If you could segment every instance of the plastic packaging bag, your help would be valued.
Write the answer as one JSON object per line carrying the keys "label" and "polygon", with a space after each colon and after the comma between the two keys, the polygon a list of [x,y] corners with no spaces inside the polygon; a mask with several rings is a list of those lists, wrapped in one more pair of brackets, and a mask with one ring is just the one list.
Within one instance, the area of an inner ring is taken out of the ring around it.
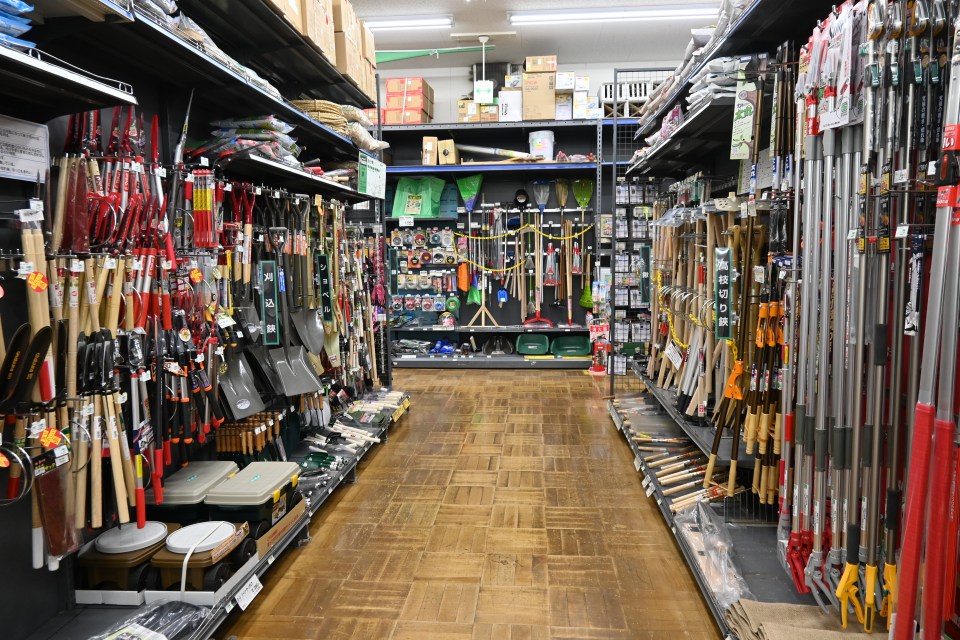
{"label": "plastic packaging bag", "polygon": [[345,119],[349,122],[355,122],[360,124],[365,127],[371,127],[374,125],[367,116],[365,112],[361,109],[352,105],[341,105],[341,110]]}
{"label": "plastic packaging bag", "polygon": [[370,133],[359,122],[349,122],[347,128],[349,138],[360,148],[372,152],[382,151],[390,146],[387,142],[374,139]]}
{"label": "plastic packaging bag", "polygon": [[253,116],[245,118],[229,119],[215,121],[210,124],[215,127],[227,129],[261,129],[275,131],[282,133],[290,133],[295,127],[279,119],[272,115],[264,116]]}
{"label": "plastic packaging bag", "polygon": [[208,615],[209,609],[182,602],[166,602],[158,604],[151,604],[140,607],[134,615],[116,624],[101,635],[94,636],[89,640],[156,640],[161,636],[167,640],[186,640],[198,629]]}
{"label": "plastic packaging bag", "polygon": [[10,36],[17,37],[29,31],[32,28],[30,19],[8,14],[0,10],[0,32]]}
{"label": "plastic packaging bag", "polygon": [[26,50],[36,48],[36,43],[11,36],[4,33],[0,32],[0,45],[19,50]]}
{"label": "plastic packaging bag", "polygon": [[0,0],[0,11],[14,15],[19,15],[33,11],[35,7],[19,0]]}
{"label": "plastic packaging bag", "polygon": [[721,518],[708,503],[699,502],[694,506],[676,515],[674,523],[679,533],[691,547],[698,562],[700,570],[721,608],[726,609],[742,598],[755,599],[732,559],[733,543]]}
{"label": "plastic packaging bag", "polygon": [[439,213],[439,205],[445,181],[439,178],[429,176],[421,178],[404,177],[398,181],[394,199],[393,212],[394,216],[437,217]]}

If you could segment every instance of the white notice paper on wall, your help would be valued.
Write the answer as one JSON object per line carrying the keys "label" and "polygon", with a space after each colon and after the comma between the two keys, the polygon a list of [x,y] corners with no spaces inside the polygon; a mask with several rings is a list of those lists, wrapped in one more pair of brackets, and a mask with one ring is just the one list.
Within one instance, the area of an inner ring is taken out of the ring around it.
{"label": "white notice paper on wall", "polygon": [[49,147],[48,140],[49,134],[47,126],[18,119],[0,115],[0,178],[36,181],[39,174],[41,181],[45,179],[46,172],[49,166]]}

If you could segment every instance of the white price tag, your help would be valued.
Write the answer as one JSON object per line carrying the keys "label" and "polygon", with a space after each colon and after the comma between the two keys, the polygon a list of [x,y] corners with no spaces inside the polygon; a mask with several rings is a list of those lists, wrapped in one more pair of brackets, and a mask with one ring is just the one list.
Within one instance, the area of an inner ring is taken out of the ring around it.
{"label": "white price tag", "polygon": [[205,356],[203,353],[199,353],[196,357],[195,361],[198,363],[203,363],[205,360]]}
{"label": "white price tag", "polygon": [[255,195],[260,195],[262,194],[262,190],[260,187],[256,187],[254,191],[255,193]]}
{"label": "white price tag", "polygon": [[184,181],[190,183],[194,182],[194,178],[193,173],[187,173],[185,177]]}
{"label": "white price tag", "polygon": [[161,263],[161,268],[168,271],[172,269],[173,268],[172,261],[168,260],[162,260]]}
{"label": "white price tag", "polygon": [[132,269],[135,272],[143,270],[143,262],[142,258],[135,258],[133,262]]}
{"label": "white price tag", "polygon": [[852,229],[848,232],[847,239],[850,240],[855,240],[857,237],[858,230],[856,229]]}
{"label": "white price tag", "polygon": [[900,239],[907,238],[909,234],[909,225],[904,224],[897,226],[895,234],[895,238]]}
{"label": "white price tag", "polygon": [[161,178],[165,178],[167,177],[167,173],[166,168],[162,167],[158,167],[156,172],[157,176]]}
{"label": "white price tag", "polygon": [[34,437],[40,434],[46,427],[46,423],[45,419],[41,419],[32,423],[29,428],[29,436]]}
{"label": "white price tag", "polygon": [[254,574],[250,579],[240,590],[235,597],[237,604],[244,611],[262,590],[263,586],[258,577]]}
{"label": "white price tag", "polygon": [[84,270],[84,265],[82,261],[78,260],[73,260],[70,264],[70,271],[73,273],[82,273]]}
{"label": "white price tag", "polygon": [[28,209],[17,209],[16,212],[21,222],[25,223],[43,221],[43,210],[38,211],[34,209],[26,208]]}
{"label": "white price tag", "polygon": [[29,208],[35,211],[42,213],[44,212],[44,207],[43,200],[36,198],[30,198],[28,202]]}
{"label": "white price tag", "polygon": [[224,184],[223,189],[224,192],[228,192],[232,191],[232,183],[228,182]]}
{"label": "white price tag", "polygon": [[655,488],[651,485],[652,486],[648,486],[645,492],[647,497],[650,497],[653,493]]}
{"label": "white price tag", "polygon": [[640,470],[642,465],[641,460],[639,456],[637,456],[634,463],[635,469],[638,473]]}
{"label": "white price tag", "polygon": [[93,415],[94,411],[94,405],[91,403],[86,403],[81,409],[81,416],[88,417]]}
{"label": "white price tag", "polygon": [[464,229],[466,225],[464,224],[466,223],[457,223],[457,229]]}
{"label": "white price tag", "polygon": [[758,284],[765,284],[765,276],[766,274],[764,266],[759,265],[754,267],[754,281]]}
{"label": "white price tag", "polygon": [[937,164],[936,161],[929,161],[926,172],[928,176],[936,176],[936,168]]}
{"label": "white price tag", "polygon": [[894,184],[904,184],[908,182],[909,176],[909,171],[904,169],[894,171],[894,176],[893,180]]}
{"label": "white price tag", "polygon": [[102,267],[107,270],[112,270],[116,268],[117,263],[115,258],[106,258]]}
{"label": "white price tag", "polygon": [[120,404],[124,404],[127,402],[128,398],[128,394],[125,392],[119,394],[118,401]]}
{"label": "white price tag", "polygon": [[413,216],[401,216],[399,219],[399,227],[403,228],[406,227],[414,227],[414,220]]}
{"label": "white price tag", "polygon": [[140,375],[140,379],[144,382],[148,382],[152,379],[152,375],[150,370],[146,368]]}
{"label": "white price tag", "polygon": [[32,262],[23,261],[19,263],[18,270],[18,275],[25,278],[34,272],[34,266]]}
{"label": "white price tag", "polygon": [[645,489],[649,486],[650,482],[650,478],[646,477],[641,483],[643,488]]}
{"label": "white price tag", "polygon": [[662,503],[662,499],[659,497],[657,497],[656,500],[658,506],[660,506]]}

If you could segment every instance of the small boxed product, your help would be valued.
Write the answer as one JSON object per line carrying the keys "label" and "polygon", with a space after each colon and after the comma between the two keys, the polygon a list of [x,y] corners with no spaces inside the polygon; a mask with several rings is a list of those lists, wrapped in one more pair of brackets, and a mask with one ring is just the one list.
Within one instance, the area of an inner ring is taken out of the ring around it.
{"label": "small boxed product", "polygon": [[471,100],[467,99],[461,99],[457,101],[458,111],[457,122],[480,122],[480,106]]}
{"label": "small boxed product", "polygon": [[503,88],[515,88],[519,89],[522,88],[522,74],[512,74],[507,76],[506,74],[504,83]]}
{"label": "small boxed product", "polygon": [[374,125],[378,124],[381,118],[381,114],[384,110],[383,109],[379,110],[375,108],[368,108],[363,110],[367,117]]}
{"label": "small boxed product", "polygon": [[498,120],[501,122],[518,122],[523,120],[523,95],[522,91],[511,90],[509,91],[500,91],[498,99],[499,115]]}
{"label": "small boxed product", "polygon": [[499,119],[499,104],[486,104],[480,106],[480,122],[497,122]]}
{"label": "small boxed product", "polygon": [[292,462],[253,462],[231,478],[219,484],[208,493],[204,501],[208,508],[211,519],[232,522],[269,522],[270,526],[276,524],[287,512],[295,500],[294,493],[298,484],[300,469],[299,464]]}
{"label": "small boxed product", "polygon": [[439,165],[456,165],[460,164],[459,154],[454,140],[440,140],[438,148]]}
{"label": "small boxed product", "polygon": [[555,73],[523,73],[523,120],[555,120]]}
{"label": "small boxed product", "polygon": [[393,94],[410,94],[421,93],[432,103],[434,99],[433,89],[425,79],[421,77],[408,77],[406,78],[390,78],[386,80],[386,91],[388,95]]}
{"label": "small boxed product", "polygon": [[555,120],[571,120],[573,117],[573,97],[571,93],[555,93]]}
{"label": "small boxed product", "polygon": [[272,5],[275,9],[285,17],[287,21],[291,23],[301,35],[305,33],[301,2],[298,0],[268,0],[268,4]]}
{"label": "small boxed product", "polygon": [[428,136],[424,136],[422,140],[421,160],[421,164],[425,166],[433,166],[438,164],[438,157],[439,139],[436,137]]}
{"label": "small boxed product", "polygon": [[590,76],[585,76],[575,75],[574,90],[579,91],[589,92],[590,88]]}
{"label": "small boxed product", "polygon": [[409,124],[421,124],[430,123],[432,119],[429,114],[421,110],[411,109],[386,109],[384,123],[388,125]]}
{"label": "small boxed product", "polygon": [[558,71],[556,74],[556,85],[555,87],[558,92],[560,91],[571,92],[575,89],[575,72]]}
{"label": "small boxed product", "polygon": [[525,62],[525,69],[527,73],[544,72],[555,72],[557,69],[557,55],[551,55],[549,56],[527,56]]}
{"label": "small boxed product", "polygon": [[302,11],[304,23],[304,34],[314,47],[318,48],[331,63],[336,64],[336,50],[332,0],[302,0]]}

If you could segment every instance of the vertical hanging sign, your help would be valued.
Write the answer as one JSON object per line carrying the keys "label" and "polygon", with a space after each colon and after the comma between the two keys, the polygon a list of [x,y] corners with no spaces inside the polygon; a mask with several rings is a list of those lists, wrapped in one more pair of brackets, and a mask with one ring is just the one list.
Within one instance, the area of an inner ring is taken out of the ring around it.
{"label": "vertical hanging sign", "polygon": [[381,199],[385,198],[386,171],[386,167],[384,163],[362,151],[359,153],[358,170],[358,183],[357,191],[362,194]]}
{"label": "vertical hanging sign", "polygon": [[323,322],[334,322],[333,306],[331,288],[329,263],[327,254],[316,254],[315,259],[316,264],[315,273],[316,283],[320,291],[320,307],[321,317]]}
{"label": "vertical hanging sign", "polygon": [[650,290],[651,286],[650,269],[650,261],[651,247],[645,244],[640,246],[639,251],[639,260],[638,264],[640,293],[640,302],[641,306],[648,306],[650,303]]}
{"label": "vertical hanging sign", "polygon": [[726,340],[732,338],[731,322],[732,318],[731,303],[732,287],[731,252],[731,248],[716,248],[715,253],[715,308],[716,312],[715,335],[718,340]]}
{"label": "vertical hanging sign", "polygon": [[263,326],[263,344],[267,346],[278,346],[280,342],[278,323],[279,316],[277,307],[278,297],[277,280],[278,276],[276,262],[271,260],[260,261],[261,277],[261,315]]}

